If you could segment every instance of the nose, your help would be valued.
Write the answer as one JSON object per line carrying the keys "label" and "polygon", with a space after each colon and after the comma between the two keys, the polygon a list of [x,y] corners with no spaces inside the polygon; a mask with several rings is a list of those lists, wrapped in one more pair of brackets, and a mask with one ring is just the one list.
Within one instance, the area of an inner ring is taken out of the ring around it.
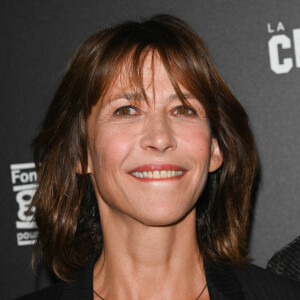
{"label": "nose", "polygon": [[144,150],[151,151],[155,151],[159,153],[162,153],[176,149],[177,146],[176,139],[173,132],[172,127],[166,117],[162,114],[148,116],[147,120],[145,121],[143,133],[142,137],[140,141],[141,146]]}

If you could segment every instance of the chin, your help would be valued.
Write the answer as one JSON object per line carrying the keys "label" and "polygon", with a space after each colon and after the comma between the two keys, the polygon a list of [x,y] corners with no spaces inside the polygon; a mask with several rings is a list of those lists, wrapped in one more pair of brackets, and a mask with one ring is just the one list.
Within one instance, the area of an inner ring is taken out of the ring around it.
{"label": "chin", "polygon": [[160,207],[159,209],[155,209],[152,207],[153,208],[147,210],[147,215],[144,215],[139,221],[144,224],[150,226],[170,226],[175,224],[179,222],[185,218],[190,212],[193,209],[174,209],[174,207],[169,209],[167,208]]}

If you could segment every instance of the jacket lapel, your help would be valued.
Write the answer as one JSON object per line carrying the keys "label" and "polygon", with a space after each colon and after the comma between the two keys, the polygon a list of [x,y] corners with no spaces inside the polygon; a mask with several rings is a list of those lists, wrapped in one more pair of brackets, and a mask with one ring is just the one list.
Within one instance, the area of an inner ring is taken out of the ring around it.
{"label": "jacket lapel", "polygon": [[94,258],[88,261],[88,262],[83,269],[78,275],[76,280],[67,284],[62,296],[62,300],[92,300],[93,298],[93,272],[94,264],[96,259]]}
{"label": "jacket lapel", "polygon": [[233,269],[230,265],[220,264],[212,262],[204,262],[205,273],[209,292],[211,300],[246,300],[238,280]]}

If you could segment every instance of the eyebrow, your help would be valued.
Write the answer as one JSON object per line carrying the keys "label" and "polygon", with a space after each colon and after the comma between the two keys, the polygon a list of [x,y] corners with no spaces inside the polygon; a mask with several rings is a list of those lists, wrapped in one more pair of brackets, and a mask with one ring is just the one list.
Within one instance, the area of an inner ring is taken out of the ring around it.
{"label": "eyebrow", "polygon": [[[139,92],[126,92],[124,93],[120,93],[115,95],[111,98],[109,102],[111,102],[120,99],[126,99],[130,101],[134,101],[145,100],[143,95]],[[169,95],[169,100],[180,100],[180,98],[176,93]],[[184,98],[187,100],[195,97],[190,93],[188,91],[187,93],[183,93]]]}
{"label": "eyebrow", "polygon": [[122,93],[118,93],[110,97],[109,96],[108,102],[112,102],[117,100],[120,99],[125,99],[131,101],[144,100],[142,93],[136,92],[120,92]]}
{"label": "eyebrow", "polygon": [[[188,92],[186,93],[182,93],[183,97],[184,95],[185,100],[187,100],[195,97],[190,93]],[[180,101],[180,97],[176,94],[178,93],[173,93],[175,94],[170,95],[169,99],[172,100],[177,100],[179,99]]]}

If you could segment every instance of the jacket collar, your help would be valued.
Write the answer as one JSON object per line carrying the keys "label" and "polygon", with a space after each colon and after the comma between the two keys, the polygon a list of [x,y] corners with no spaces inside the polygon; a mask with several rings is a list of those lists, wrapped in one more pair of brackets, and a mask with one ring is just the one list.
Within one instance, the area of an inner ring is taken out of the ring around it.
{"label": "jacket collar", "polygon": [[223,300],[227,299],[234,300],[244,300],[245,298],[238,279],[234,270],[234,266],[230,265],[221,264],[213,262],[204,262],[204,266],[207,283],[208,288],[211,300]]}

